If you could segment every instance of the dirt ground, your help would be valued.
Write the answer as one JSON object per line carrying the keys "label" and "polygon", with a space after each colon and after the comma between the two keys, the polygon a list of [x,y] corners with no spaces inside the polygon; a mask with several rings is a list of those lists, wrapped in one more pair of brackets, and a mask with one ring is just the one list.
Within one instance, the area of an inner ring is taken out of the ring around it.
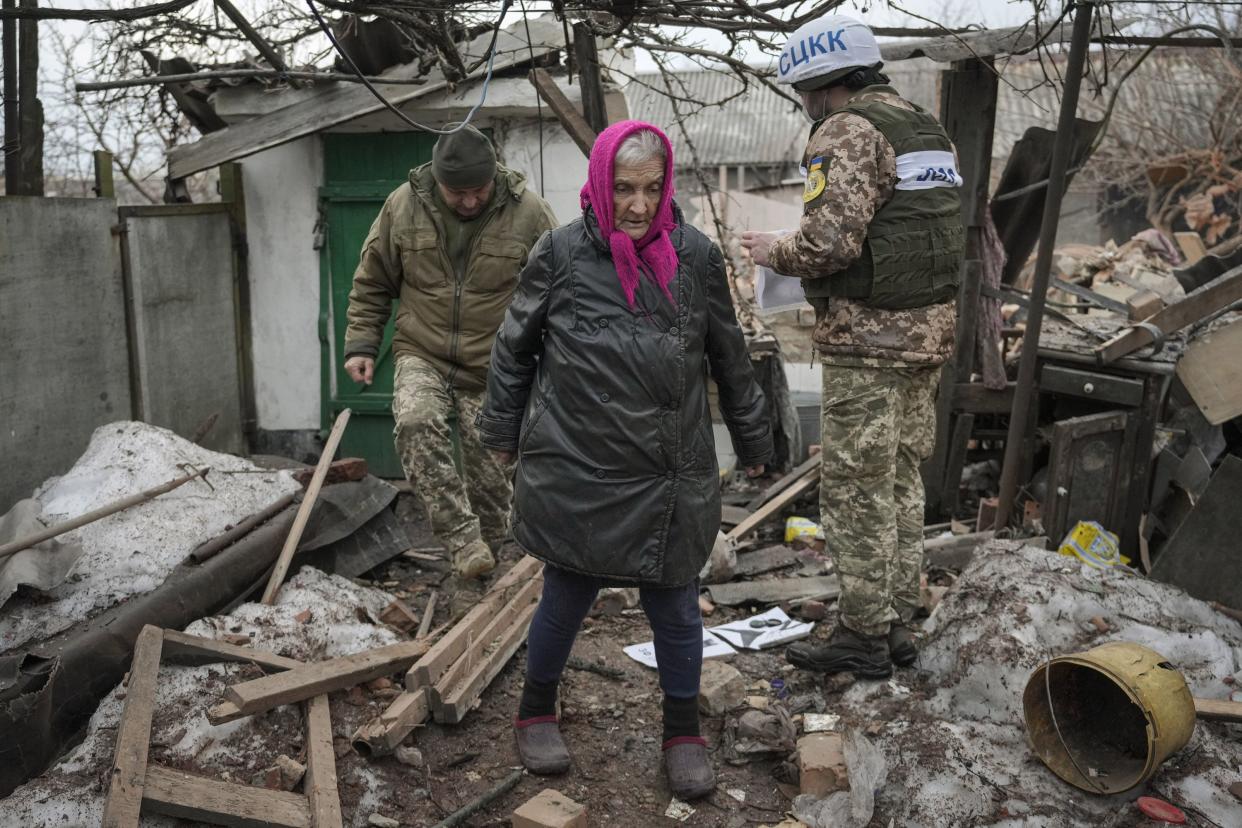
{"label": "dirt ground", "polygon": [[[554,788],[588,808],[592,824],[642,827],[676,822],[663,816],[671,798],[661,767],[661,699],[656,673],[622,654],[623,647],[651,639],[650,629],[640,608],[612,616],[587,618],[572,655],[623,673],[619,680],[582,669],[568,669],[561,684],[562,727],[573,758],[573,769],[563,777],[524,777],[516,788],[465,823],[474,826],[506,825],[512,811],[544,788]],[[365,796],[366,771],[385,777],[400,794],[396,801],[383,803],[375,810],[411,826],[432,825],[493,786],[519,764],[510,724],[520,697],[525,661],[524,648],[488,687],[478,707],[460,725],[427,724],[406,741],[419,747],[427,766],[418,770],[389,757],[369,760],[345,750],[346,742],[338,740],[338,768],[344,808],[352,811]],[[740,826],[780,823],[790,802],[778,787],[782,754],[739,765],[729,765],[722,756],[723,717],[702,717],[702,728],[714,755],[718,787],[713,796],[693,804],[696,812],[683,823],[689,826]],[[798,699],[812,710],[824,708],[814,676],[787,666],[780,650],[741,653],[728,659],[751,684],[750,695],[777,698],[772,679],[783,679],[786,699]],[[407,591],[411,607],[420,613],[432,588],[452,589],[452,578],[438,564],[402,558],[369,573],[378,584],[400,583],[386,589]],[[331,700],[335,734],[342,738],[381,710],[387,699],[369,692]],[[433,546],[415,497],[403,493],[397,510],[415,545]],[[754,613],[720,607],[704,622],[710,626]],[[434,624],[448,622],[451,608],[438,601]],[[504,551],[502,568],[516,562],[521,552],[512,546]],[[728,794],[744,791],[744,803]]]}

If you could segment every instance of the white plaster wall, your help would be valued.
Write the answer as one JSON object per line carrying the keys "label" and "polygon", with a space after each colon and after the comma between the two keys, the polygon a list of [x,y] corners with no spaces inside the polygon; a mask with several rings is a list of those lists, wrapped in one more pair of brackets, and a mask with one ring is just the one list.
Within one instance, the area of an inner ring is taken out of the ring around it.
{"label": "white plaster wall", "polygon": [[[545,120],[543,130],[543,194],[561,223],[567,223],[580,215],[579,192],[587,177],[587,159],[578,147],[556,121]],[[496,119],[492,123],[494,137],[505,165],[525,173],[530,187],[539,193],[541,183],[539,149],[539,129],[537,119]]]}
{"label": "white plaster wall", "polygon": [[318,331],[320,281],[318,252],[312,247],[317,217],[318,189],[322,181],[323,167],[320,137],[313,135],[241,160],[246,203],[251,300],[254,379],[258,427],[268,430],[319,428],[320,384],[320,347]]}

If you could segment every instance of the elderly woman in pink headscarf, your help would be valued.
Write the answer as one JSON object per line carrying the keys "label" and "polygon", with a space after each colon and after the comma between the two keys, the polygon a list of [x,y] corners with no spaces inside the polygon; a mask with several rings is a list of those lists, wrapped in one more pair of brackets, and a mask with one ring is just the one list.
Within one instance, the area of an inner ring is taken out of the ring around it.
{"label": "elderly woman in pink headscarf", "polygon": [[731,300],[721,250],[685,220],[673,200],[674,170],[672,147],[662,130],[641,121],[624,121],[600,134],[590,155],[588,180],[581,192],[582,217],[544,235],[533,250],[493,348],[486,405],[477,421],[485,444],[505,460],[516,459],[513,537],[527,553],[546,562],[542,597],[529,631],[526,679],[514,727],[522,763],[534,773],[563,773],[571,762],[556,713],[557,687],[577,632],[602,586],[636,585],[652,629],[663,700],[662,754],[671,789],[682,798],[700,797],[714,789],[714,776],[700,732],[697,707],[703,642],[697,578],[716,538],[721,516],[718,467],[708,402],[707,377],[713,378],[719,391],[719,406],[741,465],[757,476],[773,449],[764,398],[757,386]]}

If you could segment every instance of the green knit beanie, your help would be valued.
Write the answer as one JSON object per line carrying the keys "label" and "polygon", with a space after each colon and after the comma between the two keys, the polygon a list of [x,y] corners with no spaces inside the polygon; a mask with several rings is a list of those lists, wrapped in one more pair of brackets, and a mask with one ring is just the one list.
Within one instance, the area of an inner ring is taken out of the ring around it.
{"label": "green knit beanie", "polygon": [[497,163],[495,151],[489,139],[475,127],[468,125],[462,129],[451,134],[441,135],[435,143],[432,154],[432,169],[435,179],[444,186],[454,189],[469,189],[483,186],[493,179],[496,173]]}

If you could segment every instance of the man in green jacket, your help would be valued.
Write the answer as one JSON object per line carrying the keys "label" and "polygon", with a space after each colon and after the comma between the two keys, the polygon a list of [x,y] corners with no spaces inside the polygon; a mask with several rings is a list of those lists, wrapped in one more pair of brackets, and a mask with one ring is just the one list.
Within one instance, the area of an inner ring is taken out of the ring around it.
{"label": "man in green jacket", "polygon": [[[394,407],[395,441],[406,475],[427,507],[434,535],[451,552],[454,570],[462,577],[476,578],[495,568],[494,554],[507,535],[511,495],[510,470],[500,465],[481,443],[474,424],[483,401],[490,351],[530,248],[557,223],[547,203],[526,186],[524,175],[498,165],[490,139],[471,126],[438,139],[431,162],[410,171],[409,180],[388,197],[364,243],[349,299],[345,370],[357,382],[371,384],[383,333],[396,299]],[[461,472],[456,468],[449,421],[455,415],[463,463]]]}

